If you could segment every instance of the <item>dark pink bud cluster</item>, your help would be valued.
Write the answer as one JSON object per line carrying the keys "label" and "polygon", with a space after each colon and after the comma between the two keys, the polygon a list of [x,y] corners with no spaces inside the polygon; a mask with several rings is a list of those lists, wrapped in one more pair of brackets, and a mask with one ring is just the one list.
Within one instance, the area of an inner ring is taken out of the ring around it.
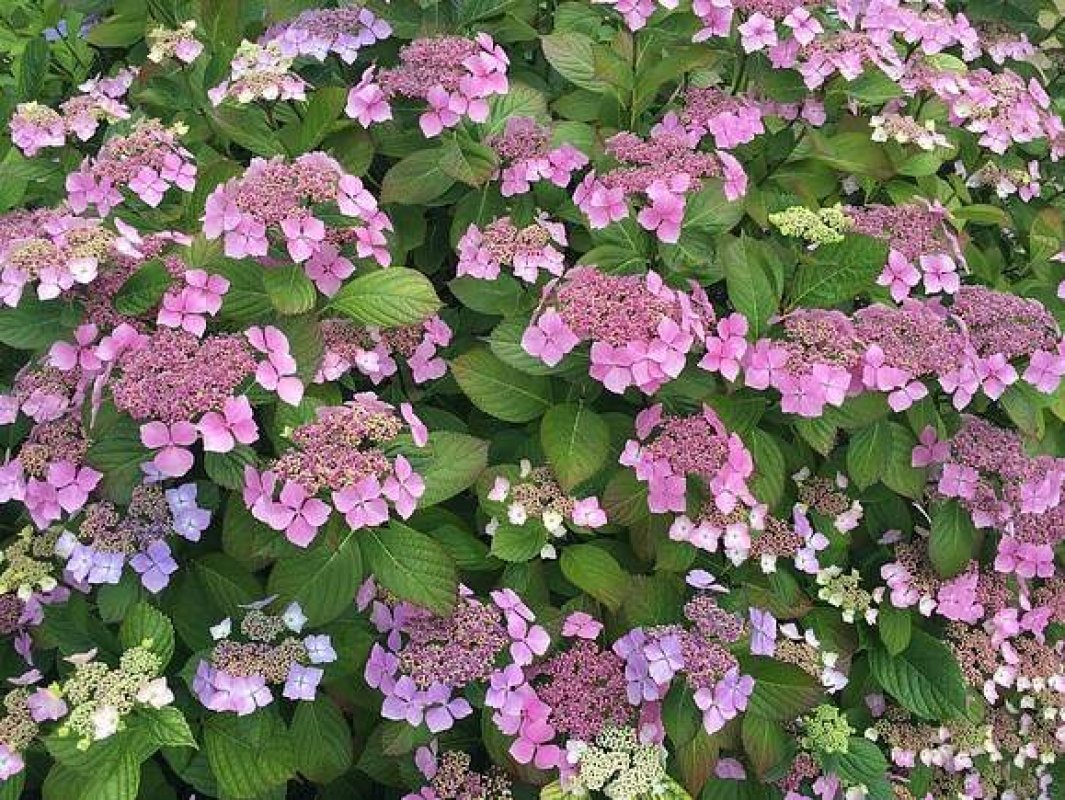
{"label": "dark pink bud cluster", "polygon": [[544,179],[562,188],[569,185],[572,173],[587,165],[589,158],[572,145],[564,142],[556,146],[552,145],[550,129],[529,117],[512,116],[507,119],[502,133],[488,137],[486,143],[495,150],[501,164],[500,174],[502,182],[500,191],[504,197],[523,194],[531,190],[533,184]]}
{"label": "dark pink bud cluster", "polygon": [[254,159],[244,174],[217,187],[207,198],[203,232],[209,240],[223,237],[225,254],[230,258],[265,257],[270,253],[271,240],[283,242],[292,261],[304,264],[308,274],[326,294],[334,293],[342,280],[353,272],[352,265],[339,252],[340,239],[331,242],[325,223],[314,214],[319,207],[334,204],[340,213],[358,222],[351,228],[358,258],[372,258],[384,267],[391,263],[384,232],[392,230],[391,222],[359,178],[346,173],[336,160],[322,152],[312,152],[289,161],[284,158]]}
{"label": "dark pink bud cluster", "polygon": [[337,660],[337,654],[329,634],[301,635],[308,620],[297,603],[292,603],[278,615],[264,613],[271,599],[249,605],[239,624],[239,638],[234,631],[232,620],[227,618],[210,630],[215,643],[206,659],[200,659],[190,687],[198,700],[210,711],[234,713],[240,716],[250,714],[274,700],[272,686],[280,686],[282,697],[295,701],[313,702],[327,665]]}
{"label": "dark pink bud cluster", "polygon": [[592,266],[570,270],[560,282],[547,285],[541,307],[523,334],[522,345],[525,351],[552,367],[582,342],[590,340],[590,375],[612,392],[621,393],[631,385],[651,395],[665,383],[677,377],[685,367],[687,354],[704,341],[714,318],[713,308],[701,287],[693,284],[690,293],[666,287],[657,273],[651,272],[644,276],[616,276],[604,274]]}
{"label": "dark pink bud cluster", "polygon": [[965,266],[962,250],[952,229],[947,225],[947,210],[937,202],[931,203],[916,202],[897,206],[873,204],[862,206],[846,206],[843,210],[848,220],[849,230],[886,241],[889,245],[889,258],[877,280],[879,285],[888,287],[894,300],[901,303],[922,281],[927,294],[954,294],[960,286],[959,265]]}
{"label": "dark pink bud cluster", "polygon": [[389,519],[389,504],[404,519],[410,517],[425,489],[424,481],[402,454],[390,458],[384,451],[407,427],[416,446],[423,447],[428,442],[428,433],[407,402],[401,405],[398,415],[394,407],[377,399],[372,393],[362,393],[340,406],[319,407],[314,421],[299,426],[288,434],[293,446],[280,455],[264,472],[250,466],[246,467],[243,500],[254,516],[302,548],[309,545],[335,508],[352,530],[382,525]]}
{"label": "dark pink bud cluster", "polygon": [[[700,138],[709,135],[713,137],[715,146],[720,149],[730,149],[749,142],[766,131],[762,119],[765,113],[762,105],[742,96],[734,95],[718,87],[692,87],[685,92],[683,109],[679,114],[679,120],[685,129]],[[669,129],[673,127],[672,115],[667,115],[662,127]]]}
{"label": "dark pink bud cluster", "polygon": [[494,281],[500,274],[503,266],[509,267],[515,276],[529,283],[535,283],[541,270],[560,278],[565,267],[561,249],[568,244],[563,223],[553,221],[541,214],[532,224],[518,228],[508,215],[495,220],[481,229],[472,223],[458,243],[458,262],[455,275]]}
{"label": "dark pink bud cluster", "polygon": [[365,72],[361,81],[349,93],[346,113],[365,127],[391,118],[390,99],[399,96],[425,101],[430,107],[419,116],[419,124],[425,136],[432,137],[458,125],[464,117],[476,122],[486,122],[489,114],[488,97],[507,93],[509,86],[507,77],[508,55],[485,33],[479,33],[474,39],[452,36],[417,39],[400,49],[400,65],[377,73],[373,67]]}

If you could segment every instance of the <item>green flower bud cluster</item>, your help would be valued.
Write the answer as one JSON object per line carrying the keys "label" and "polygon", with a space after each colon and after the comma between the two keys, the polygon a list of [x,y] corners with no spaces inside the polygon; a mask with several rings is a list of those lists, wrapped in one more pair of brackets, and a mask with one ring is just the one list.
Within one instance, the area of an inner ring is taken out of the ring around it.
{"label": "green flower bud cluster", "polygon": [[18,538],[0,553],[0,563],[5,565],[0,575],[0,594],[15,593],[22,600],[28,600],[35,591],[51,591],[58,585],[53,573],[55,566],[52,562],[35,558],[34,535],[33,529],[28,526],[18,533]]}
{"label": "green flower bud cluster", "polygon": [[871,606],[873,596],[861,586],[861,577],[859,572],[853,569],[845,574],[839,567],[832,567],[821,570],[815,579],[820,587],[817,597],[842,610],[843,619],[848,622],[853,622],[860,616],[864,616]]}
{"label": "green flower bud cluster", "polygon": [[801,720],[804,731],[799,743],[807,750],[825,753],[846,753],[849,748],[849,738],[856,733],[838,707],[823,703],[815,708]]}
{"label": "green flower bud cluster", "polygon": [[814,210],[801,206],[793,206],[768,216],[770,223],[777,227],[784,235],[799,238],[814,245],[837,243],[843,240],[845,232],[851,225],[851,220],[838,203],[832,207]]}
{"label": "green flower bud cluster", "polygon": [[657,745],[640,743],[633,729],[608,726],[598,735],[594,744],[586,745],[578,751],[579,782],[584,790],[601,791],[611,800],[631,800],[672,793],[671,786],[680,789],[666,776],[663,749]]}
{"label": "green flower bud cluster", "polygon": [[74,673],[59,686],[59,694],[67,699],[71,711],[58,730],[60,736],[78,736],[78,749],[86,749],[94,742],[109,737],[122,727],[122,718],[134,710],[138,693],[152,677],[159,673],[163,665],[160,657],[148,649],[149,642],[123,652],[117,669],[102,662],[90,660],[77,664]]}

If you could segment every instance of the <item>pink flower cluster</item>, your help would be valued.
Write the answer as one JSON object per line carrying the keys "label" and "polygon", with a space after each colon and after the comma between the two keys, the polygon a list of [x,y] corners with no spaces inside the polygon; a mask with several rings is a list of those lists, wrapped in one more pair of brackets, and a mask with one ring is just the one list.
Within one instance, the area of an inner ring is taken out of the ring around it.
{"label": "pink flower cluster", "polygon": [[180,144],[174,129],[164,127],[157,119],[137,122],[130,133],[109,138],[95,156],[86,158],[78,170],[66,177],[67,203],[76,214],[84,213],[92,206],[102,218],[124,199],[117,189],[124,188],[133,192],[147,205],[153,208],[158,206],[169,189],[174,186],[187,193],[195,188],[197,170],[191,153]]}
{"label": "pink flower cluster", "polygon": [[[462,693],[469,685],[490,679],[501,669],[519,669],[547,651],[550,639],[545,629],[536,623],[535,615],[511,589],[492,591],[490,602],[481,602],[462,586],[455,609],[446,615],[437,615],[406,602],[390,605],[374,596],[376,590],[371,579],[360,592],[360,608],[371,607],[371,619],[380,633],[388,635],[384,645],[375,643],[363,674],[368,685],[381,691],[384,697],[381,713],[386,719],[405,721],[414,727],[424,723],[433,734],[450,729],[456,721],[472,714],[473,708]],[[507,667],[497,668],[496,663],[506,659]]]}
{"label": "pink flower cluster", "polygon": [[119,100],[126,94],[136,75],[134,69],[122,69],[113,77],[98,77],[80,85],[81,93],[63,102],[59,112],[35,102],[18,104],[9,124],[13,143],[27,157],[34,157],[42,148],[63,146],[71,134],[81,141],[88,141],[96,132],[101,120],[113,121],[129,118],[129,108]]}
{"label": "pink flower cluster", "polygon": [[746,483],[755,470],[752,455],[737,434],[729,432],[713,410],[705,406],[700,414],[683,417],[665,415],[661,403],[640,411],[636,419],[637,440],[628,440],[620,458],[620,463],[633,469],[637,478],[648,485],[648,508],[652,513],[685,512],[688,506],[687,484],[689,475],[699,478],[722,513],[729,514],[742,505],[752,507],[757,504]]}
{"label": "pink flower cluster", "polygon": [[439,317],[434,315],[422,323],[390,329],[366,328],[350,320],[333,319],[323,320],[321,325],[324,344],[323,357],[315,376],[316,383],[336,380],[353,369],[368,378],[375,385],[398,373],[400,360],[406,364],[415,383],[419,384],[442,377],[447,372],[447,364],[437,351],[451,343],[452,329]]}
{"label": "pink flower cluster", "polygon": [[208,710],[245,716],[274,701],[272,685],[279,685],[284,698],[295,701],[313,702],[325,671],[325,666],[338,659],[329,634],[313,634],[298,638],[307,620],[298,604],[292,603],[278,616],[263,613],[273,598],[250,605],[239,625],[241,639],[234,637],[232,621],[228,618],[210,629],[216,642],[207,659],[200,659],[190,686],[194,695]]}
{"label": "pink flower cluster", "polygon": [[[730,149],[750,142],[766,131],[762,121],[766,112],[761,104],[745,97],[732,94],[718,87],[691,87],[685,92],[683,108],[679,115],[679,121],[688,132],[700,139],[708,135],[713,136],[715,148]],[[671,111],[660,124],[665,130],[674,129],[676,116]]]}
{"label": "pink flower cluster", "polygon": [[603,173],[589,172],[574,191],[573,201],[586,216],[591,227],[597,229],[628,217],[630,198],[644,196],[648,202],[636,217],[641,226],[656,233],[660,241],[674,243],[679,239],[688,193],[698,191],[705,178],[722,179],[726,198],[733,201],[746,194],[747,175],[738,161],[728,152],[704,152],[696,149],[701,135],[687,131],[675,116],[670,116],[654,128],[646,140],[630,132],[620,132],[606,141],[606,152],[618,162],[618,167]]}
{"label": "pink flower cluster", "polygon": [[419,124],[425,136],[434,137],[446,129],[455,127],[464,117],[478,123],[487,121],[489,113],[488,97],[507,94],[509,86],[507,77],[508,55],[485,33],[480,33],[473,39],[451,36],[416,39],[400,50],[400,65],[376,73],[375,67],[367,70],[358,84],[349,92],[346,113],[365,127],[391,118],[390,100],[397,96],[425,101],[430,107],[419,116]]}
{"label": "pink flower cluster", "polygon": [[977,417],[965,416],[960,430],[946,443],[939,442],[933,430],[926,430],[913,454],[913,464],[929,467],[936,484],[934,496],[956,500],[967,510],[977,528],[994,528],[1002,532],[995,561],[995,570],[1016,574],[1022,578],[1050,578],[1054,573],[1054,549],[1065,537],[1065,459],[1048,456],[1029,456],[1025,451],[1023,441],[1015,432],[999,428]]}
{"label": "pink flower cluster", "polygon": [[687,354],[703,341],[714,318],[714,312],[704,291],[693,283],[690,293],[668,288],[657,273],[651,272],[644,276],[616,276],[604,274],[593,267],[580,267],[569,271],[560,282],[546,285],[541,307],[523,334],[521,342],[525,351],[550,366],[556,365],[582,341],[591,341],[589,374],[611,391],[621,394],[631,385],[650,395],[684,371]]}
{"label": "pink flower cluster", "polygon": [[770,49],[768,55],[775,68],[796,68],[802,76],[808,89],[813,90],[820,88],[837,74],[846,81],[854,81],[871,65],[885,74],[892,80],[897,80],[906,67],[890,39],[863,31],[842,30],[814,37],[804,46],[795,37]]}
{"label": "pink flower cluster", "polygon": [[216,107],[228,99],[244,104],[262,100],[273,102],[290,100],[301,101],[306,99],[307,82],[292,70],[293,57],[284,54],[282,45],[276,41],[260,44],[243,41],[231,62],[230,77],[207,92],[209,98]]}
{"label": "pink flower cluster", "polygon": [[211,512],[197,504],[197,487],[194,482],[163,491],[156,486],[142,486],[135,489],[129,505],[121,512],[108,501],[87,504],[75,532],[66,528],[55,543],[55,554],[65,560],[64,580],[72,586],[84,590],[94,585],[119,583],[127,562],[146,589],[154,594],[165,588],[178,567],[167,540],[174,534],[191,541],[198,541],[211,520]]}
{"label": "pink flower cluster", "polygon": [[963,72],[923,68],[912,76],[911,89],[918,87],[931,92],[947,105],[950,124],[979,135],[979,144],[998,154],[1004,154],[1011,145],[1028,143],[1041,139],[1055,140],[1065,132],[1061,118],[1052,111],[1050,97],[1035,77],[1027,80],[1008,68],[994,73],[984,68]]}
{"label": "pink flower cluster", "polygon": [[99,219],[75,217],[65,207],[56,210],[14,211],[0,217],[0,301],[11,307],[17,307],[26,287],[35,283],[38,299],[52,300],[78,286],[89,284],[96,279],[102,265],[118,255],[136,253],[134,239],[140,238],[134,230],[120,221],[116,221],[117,233],[105,227]]}
{"label": "pink flower cluster", "polygon": [[198,337],[202,337],[206,331],[207,317],[217,315],[222,306],[223,297],[229,290],[230,282],[222,276],[210,274],[201,269],[187,269],[182,271],[181,278],[183,284],[177,291],[172,287],[163,295],[156,321],[158,326],[182,329]]}
{"label": "pink flower cluster", "polygon": [[804,0],[693,0],[692,10],[703,26],[694,36],[694,41],[698,42],[717,37],[724,37],[730,35],[736,11],[746,18],[738,27],[744,51],[748,53],[769,49],[772,55],[780,51],[808,44],[824,30],[820,20],[806,8],[817,5]]}
{"label": "pink flower cluster", "polygon": [[388,38],[392,32],[391,26],[364,6],[353,5],[334,8],[309,8],[291,19],[273,25],[260,38],[259,43],[265,45],[273,42],[278,45],[282,54],[288,58],[307,57],[323,62],[330,53],[335,53],[346,65],[354,63],[361,49]]}
{"label": "pink flower cluster", "polygon": [[[613,650],[625,663],[626,690],[630,704],[655,703],[664,699],[676,677],[683,675],[696,705],[702,713],[704,729],[712,735],[746,709],[754,687],[754,678],[741,673],[738,659],[729,649],[747,633],[746,624],[742,618],[720,607],[709,592],[699,593],[684,606],[685,616],[691,627],[670,625],[647,629],[634,628],[614,643]],[[774,619],[771,631],[767,619],[759,618],[763,625],[752,632],[751,652],[771,653],[776,631]],[[693,572],[689,579],[701,582],[702,575]]]}
{"label": "pink flower cluster", "polygon": [[534,184],[544,179],[561,188],[568,187],[573,173],[588,164],[588,158],[579,150],[569,143],[562,143],[557,146],[552,146],[551,129],[530,117],[512,116],[507,118],[502,132],[488,137],[485,142],[496,152],[500,162],[501,194],[506,197],[524,194],[530,191]]}
{"label": "pink flower cluster", "polygon": [[392,508],[403,519],[410,517],[425,489],[425,483],[404,455],[387,456],[384,450],[408,427],[417,447],[426,445],[429,433],[408,404],[402,404],[399,412],[370,393],[362,393],[340,406],[322,406],[316,410],[316,419],[295,428],[289,438],[293,445],[262,472],[251,466],[245,468],[243,500],[254,516],[300,547],[308,547],[335,509],[353,530],[386,524]]}
{"label": "pink flower cluster", "polygon": [[[1065,347],[1052,317],[1038,301],[997,292],[978,285],[959,288],[952,306],[943,306],[939,300],[905,300],[900,308],[875,305],[859,310],[851,318],[838,311],[800,308],[783,318],[781,338],[759,340],[741,352],[745,386],[757,389],[777,388],[782,394],[782,411],[808,417],[821,416],[826,406],[841,406],[847,397],[866,391],[884,392],[893,411],[902,411],[929,394],[923,380],[936,379],[959,410],[966,407],[979,391],[996,400],[1012,385],[1022,379],[1043,393],[1053,393],[1065,375]],[[1011,362],[1025,358],[1029,361],[1022,375]],[[700,366],[716,371],[705,357]]]}
{"label": "pink flower cluster", "polygon": [[[391,263],[384,232],[392,230],[391,222],[358,177],[347,174],[336,160],[322,152],[311,152],[289,161],[280,156],[269,160],[256,158],[242,175],[215,188],[205,201],[204,234],[210,241],[223,236],[225,253],[229,258],[265,257],[270,253],[271,239],[283,241],[290,259],[301,264],[323,292],[331,295],[353,271],[351,263],[340,254],[339,244],[353,232],[356,254],[361,258],[372,258],[384,267]],[[333,203],[341,214],[358,222],[340,238],[330,232],[324,222],[314,215],[317,206]]]}
{"label": "pink flower cluster", "polygon": [[457,249],[459,258],[456,270],[457,277],[467,276],[485,280],[494,280],[500,275],[502,267],[509,267],[515,276],[528,283],[536,283],[541,270],[559,278],[565,269],[563,252],[559,250],[568,244],[564,225],[540,215],[532,224],[518,228],[508,215],[497,219],[480,229],[472,223],[459,241]]}

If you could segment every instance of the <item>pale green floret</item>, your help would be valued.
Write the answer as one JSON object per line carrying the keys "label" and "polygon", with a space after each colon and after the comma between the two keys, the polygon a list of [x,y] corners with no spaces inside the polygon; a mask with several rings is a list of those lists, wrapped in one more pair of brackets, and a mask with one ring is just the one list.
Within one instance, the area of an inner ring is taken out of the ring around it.
{"label": "pale green floret", "polygon": [[583,747],[578,754],[579,782],[582,789],[589,791],[602,791],[612,800],[629,800],[667,794],[669,789],[662,750],[660,746],[640,744],[635,731],[630,728],[607,727],[597,736],[595,743]]}
{"label": "pale green floret", "polygon": [[819,571],[816,577],[816,582],[820,587],[818,597],[836,607],[841,609],[844,620],[852,623],[857,617],[864,615],[871,606],[872,598],[870,593],[861,587],[861,574],[856,570],[845,573],[838,567],[832,566]]}
{"label": "pale green floret", "polygon": [[769,221],[785,235],[802,239],[814,245],[838,243],[844,239],[844,233],[851,226],[851,221],[839,204],[832,207],[814,210],[801,206],[793,206],[782,211],[769,215]]}
{"label": "pale green floret", "polygon": [[809,750],[825,753],[846,753],[849,748],[849,739],[856,733],[838,707],[822,703],[802,719],[804,734],[800,739],[801,746]]}

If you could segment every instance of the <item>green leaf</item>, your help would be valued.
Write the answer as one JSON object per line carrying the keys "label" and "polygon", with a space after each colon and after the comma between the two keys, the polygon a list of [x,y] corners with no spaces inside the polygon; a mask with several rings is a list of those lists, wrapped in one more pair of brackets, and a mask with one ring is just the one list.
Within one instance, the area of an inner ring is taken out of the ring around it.
{"label": "green leaf", "polygon": [[886,422],[880,421],[862,429],[852,436],[847,449],[847,472],[860,489],[864,489],[881,479],[886,467],[887,460],[886,456],[890,453],[892,442],[891,430]]}
{"label": "green leaf", "polygon": [[744,205],[742,201],[729,201],[725,196],[721,183],[711,181],[687,200],[683,225],[683,230],[691,232],[697,231],[702,234],[715,235],[730,230],[744,217]]}
{"label": "green leaf", "polygon": [[443,148],[439,156],[439,168],[447,175],[470,186],[479,187],[489,181],[498,169],[498,158],[494,150],[486,145],[471,141],[449,141]]}
{"label": "green leaf", "polygon": [[224,297],[220,317],[241,325],[248,325],[258,321],[272,313],[272,304],[263,284],[263,276],[264,268],[256,262],[249,260],[232,260],[220,259],[210,270],[219,274],[230,281],[230,287]]}
{"label": "green leaf", "polygon": [[867,292],[875,286],[875,281],[887,260],[888,247],[886,242],[863,235],[849,234],[842,243],[823,245],[817,248],[809,262],[801,264],[795,274],[789,302],[790,307],[830,307],[853,299],[856,295]]}
{"label": "green leaf", "polygon": [[257,458],[255,452],[251,447],[237,443],[233,449],[226,453],[210,452],[204,452],[204,465],[206,473],[212,482],[232,491],[238,491],[243,487],[245,466],[257,464]]}
{"label": "green leaf", "polygon": [[741,735],[743,747],[758,777],[763,778],[787,758],[789,747],[789,738],[779,723],[765,718],[753,713],[748,713],[743,716]]}
{"label": "green leaf", "polygon": [[259,156],[268,158],[279,155],[284,155],[284,148],[279,137],[268,121],[264,111],[259,107],[251,105],[236,105],[227,103],[207,111],[213,121],[213,125],[226,137],[242,147]]}
{"label": "green leaf", "polygon": [[383,204],[394,203],[406,205],[417,205],[427,203],[438,198],[454,185],[454,178],[443,171],[441,165],[442,149],[436,148],[412,153],[393,165],[384,176],[381,187],[380,200]]}
{"label": "green leaf", "polygon": [[773,508],[783,499],[787,480],[787,466],[784,454],[776,437],[758,428],[754,428],[745,437],[751,450],[755,467],[755,473],[749,487],[758,499],[767,504],[769,508]]}
{"label": "green leaf", "polygon": [[333,620],[350,607],[363,577],[362,559],[357,541],[358,533],[349,530],[342,522],[338,525],[335,521],[329,524],[310,549],[289,554],[277,561],[271,573],[267,588],[269,594],[277,594],[284,603],[296,601],[307,616],[311,626],[320,626]]}
{"label": "green leaf", "polygon": [[501,521],[491,540],[490,553],[498,559],[509,562],[524,562],[538,558],[543,546],[548,542],[549,534],[544,526],[533,521],[520,526]]}
{"label": "green leaf", "polygon": [[19,350],[37,350],[67,337],[74,326],[70,317],[70,309],[60,300],[43,302],[37,299],[33,292],[25,292],[16,308],[3,308],[0,312],[0,343]]}
{"label": "green leaf", "polygon": [[87,463],[104,474],[103,483],[104,490],[110,499],[123,503],[128,503],[134,486],[139,485],[143,477],[143,473],[140,468],[142,462],[150,460],[150,454],[140,441],[138,426],[130,420],[123,420],[106,432],[106,435],[96,441],[89,447],[86,457]]}
{"label": "green leaf", "polygon": [[332,523],[328,525],[310,550],[294,553],[278,559],[266,585],[268,594],[277,594],[283,603],[296,602],[303,609],[310,624],[316,627],[336,619],[351,605],[362,581],[362,560],[357,539],[358,534],[347,529],[345,525]]}
{"label": "green leaf", "polygon": [[778,721],[791,721],[815,706],[823,695],[823,690],[816,678],[794,665],[763,658],[741,658],[744,672],[755,678],[755,685],[749,704],[749,710],[767,719]]}
{"label": "green leaf", "polygon": [[828,754],[821,759],[826,770],[837,775],[846,786],[865,785],[869,800],[892,800],[895,795],[887,778],[889,766],[880,748],[869,740],[859,737],[850,737],[847,752]]}
{"label": "green leaf", "polygon": [[118,290],[113,300],[114,309],[125,316],[140,316],[157,307],[166,291],[171,286],[172,278],[160,259],[154,259],[147,262],[129,277]]}
{"label": "green leaf", "polygon": [[138,716],[144,719],[145,729],[153,744],[159,747],[196,748],[197,743],[189,725],[183,713],[175,706],[168,706],[157,709],[149,707],[138,708],[137,712]]}
{"label": "green leaf", "polygon": [[429,434],[429,441],[427,447],[406,449],[404,454],[425,482],[425,491],[418,501],[419,508],[425,508],[448,500],[473,485],[487,466],[489,442],[466,434],[449,431],[434,431]]}
{"label": "green leaf", "polygon": [[610,428],[604,420],[584,404],[572,403],[554,406],[543,417],[540,430],[542,447],[549,463],[563,488],[568,491],[596,474],[605,465],[610,448]]}
{"label": "green leaf", "polygon": [[291,726],[290,735],[297,771],[314,782],[323,784],[328,783],[344,774],[353,763],[354,751],[353,739],[348,723],[334,702],[324,696],[320,696],[312,702],[298,702]]}
{"label": "green leaf", "polygon": [[225,616],[237,616],[241,611],[241,607],[262,598],[262,589],[258,581],[234,559],[222,553],[212,552],[193,560],[191,564],[192,572],[208,596]]}
{"label": "green leaf", "polygon": [[301,119],[296,119],[283,130],[280,135],[290,154],[297,155],[313,150],[320,144],[344,109],[348,93],[344,86],[324,86],[316,89],[306,105]]}
{"label": "green leaf", "polygon": [[314,308],[317,295],[315,284],[307,276],[302,266],[292,264],[264,269],[262,273],[263,286],[274,308],[280,313],[286,315],[302,314]]}
{"label": "green leaf", "polygon": [[224,795],[239,800],[252,800],[292,778],[295,771],[295,754],[286,728],[275,705],[257,710],[251,715],[213,714],[206,718],[204,729],[204,750],[212,770]]}
{"label": "green leaf", "polygon": [[174,653],[175,639],[173,625],[167,616],[146,602],[138,602],[132,608],[123,622],[120,631],[120,639],[125,649],[143,645],[160,657],[164,668]]}
{"label": "green leaf", "polygon": [[926,481],[926,471],[912,466],[912,451],[917,442],[911,431],[901,424],[891,422],[886,424],[890,432],[891,444],[889,451],[885,455],[885,463],[880,480],[890,489],[897,493],[916,501],[923,497]]}
{"label": "green leaf", "polygon": [[490,98],[490,113],[489,120],[484,126],[486,135],[499,134],[505,129],[507,120],[513,117],[528,117],[543,122],[551,120],[543,93],[527,85],[511,81],[509,91],[503,95],[496,95]]}
{"label": "green leaf", "polygon": [[462,390],[479,409],[492,416],[505,421],[518,423],[533,420],[545,413],[551,405],[550,381],[545,377],[528,375],[502,362],[485,347],[478,345],[458,357],[451,363],[452,373]]}
{"label": "green leaf", "polygon": [[488,281],[465,276],[452,279],[448,284],[448,288],[463,305],[481,314],[505,316],[529,307],[523,287],[518,280],[508,274],[501,274],[495,281]]}
{"label": "green leaf", "polygon": [[976,555],[982,539],[982,534],[973,523],[970,514],[957,502],[951,499],[940,504],[933,510],[928,547],[929,558],[939,575],[944,578],[954,577],[965,570]]}
{"label": "green leaf", "polygon": [[440,302],[430,281],[418,271],[403,267],[390,267],[362,275],[344,285],[330,302],[329,307],[365,325],[372,325],[389,328],[419,323],[431,316],[440,306]]}
{"label": "green leaf", "polygon": [[613,556],[605,550],[592,544],[579,544],[566,547],[562,552],[561,561],[562,573],[570,583],[601,602],[613,611],[617,611],[628,592],[631,576],[623,570]]}
{"label": "green leaf", "polygon": [[756,338],[761,337],[767,329],[768,321],[777,311],[780,299],[780,294],[775,283],[770,276],[768,263],[774,256],[764,243],[748,238],[744,233],[739,237],[728,236],[719,247],[719,257],[724,274],[729,298],[736,310],[745,316],[750,326],[750,334]]}
{"label": "green leaf", "polygon": [[899,609],[888,603],[880,604],[877,619],[877,626],[881,640],[890,655],[895,656],[906,650],[910,643],[912,631],[912,619],[909,611],[905,609]]}
{"label": "green leaf", "polygon": [[140,782],[140,762],[130,753],[121,753],[92,769],[86,770],[76,770],[59,763],[53,764],[41,787],[43,800],[119,800],[135,800],[138,794]]}
{"label": "green leaf", "polygon": [[28,40],[18,61],[16,93],[19,99],[24,102],[38,99],[41,87],[48,73],[50,51],[48,43],[42,35]]}
{"label": "green leaf", "polygon": [[870,662],[873,678],[906,709],[927,720],[953,719],[964,715],[966,710],[966,691],[964,679],[953,655],[947,647],[936,638],[917,629],[913,629],[909,646],[898,655],[892,656],[885,650],[875,647],[870,650]]}
{"label": "green leaf", "polygon": [[85,37],[86,41],[97,47],[106,48],[126,48],[143,38],[145,27],[145,18],[144,13],[138,14],[117,14],[94,26],[90,29]]}
{"label": "green leaf", "polygon": [[541,45],[545,58],[558,73],[577,86],[595,92],[603,92],[609,88],[609,84],[598,76],[596,71],[594,43],[590,37],[571,31],[541,36]]}
{"label": "green leaf", "polygon": [[393,521],[386,528],[372,528],[358,533],[358,540],[367,569],[382,586],[401,598],[439,613],[447,613],[453,608],[457,595],[457,578],[454,562],[435,540],[399,522]]}

